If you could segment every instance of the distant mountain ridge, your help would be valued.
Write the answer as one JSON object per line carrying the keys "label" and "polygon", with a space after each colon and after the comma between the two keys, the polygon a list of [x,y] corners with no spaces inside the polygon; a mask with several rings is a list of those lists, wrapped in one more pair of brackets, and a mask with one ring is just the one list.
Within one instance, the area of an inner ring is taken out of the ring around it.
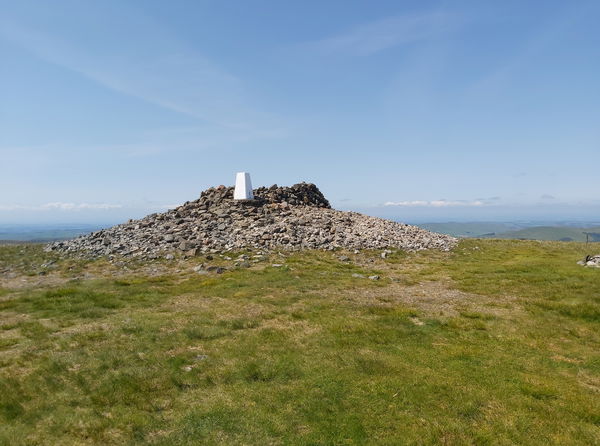
{"label": "distant mountain ridge", "polygon": [[510,231],[522,229],[523,227],[516,224],[508,223],[486,222],[450,222],[446,223],[430,223],[416,224],[425,229],[436,232],[463,238],[480,238],[488,235],[500,233],[506,233]]}
{"label": "distant mountain ridge", "polygon": [[556,227],[546,226],[542,226],[510,231],[493,235],[486,236],[486,238],[516,239],[531,240],[562,241],[571,241],[584,242],[588,240],[591,242],[600,242],[600,227],[588,228]]}
{"label": "distant mountain ridge", "polygon": [[105,225],[87,224],[45,224],[20,225],[12,224],[10,225],[0,225],[0,244],[24,242],[33,243],[45,243],[60,240],[69,239],[101,229]]}
{"label": "distant mountain ridge", "polygon": [[451,223],[430,223],[417,225],[428,230],[451,235],[463,238],[489,238],[556,241],[568,241],[585,242],[587,238],[591,242],[600,242],[600,226],[586,227],[579,227],[563,225],[544,225],[524,227],[516,223],[480,223],[476,222],[468,223],[453,222]]}

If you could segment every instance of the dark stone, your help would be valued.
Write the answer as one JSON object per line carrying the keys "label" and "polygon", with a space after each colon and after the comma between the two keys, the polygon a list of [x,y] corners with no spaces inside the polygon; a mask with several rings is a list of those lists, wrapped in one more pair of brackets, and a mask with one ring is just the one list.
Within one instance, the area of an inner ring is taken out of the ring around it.
{"label": "dark stone", "polygon": [[227,270],[223,267],[217,266],[212,265],[214,266],[208,266],[205,271],[214,272],[218,274],[221,274]]}

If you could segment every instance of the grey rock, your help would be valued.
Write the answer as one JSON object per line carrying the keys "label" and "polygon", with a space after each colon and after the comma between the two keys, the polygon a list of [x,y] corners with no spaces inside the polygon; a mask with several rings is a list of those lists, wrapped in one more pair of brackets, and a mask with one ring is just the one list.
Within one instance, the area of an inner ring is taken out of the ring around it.
{"label": "grey rock", "polygon": [[199,253],[199,249],[197,248],[193,248],[189,250],[184,254],[188,257],[196,257]]}
{"label": "grey rock", "polygon": [[210,272],[214,272],[218,274],[221,274],[225,272],[227,270],[223,267],[217,266],[212,265],[214,266],[208,266],[206,269],[206,271]]}

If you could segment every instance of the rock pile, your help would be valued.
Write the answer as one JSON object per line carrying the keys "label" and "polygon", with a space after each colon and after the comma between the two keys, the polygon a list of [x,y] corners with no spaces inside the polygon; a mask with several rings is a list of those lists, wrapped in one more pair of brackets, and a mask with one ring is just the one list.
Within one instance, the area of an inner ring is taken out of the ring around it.
{"label": "rock pile", "polygon": [[[332,208],[316,185],[309,183],[300,183],[289,187],[279,187],[276,185],[269,187],[261,187],[253,191],[254,195],[254,200],[242,202],[244,203],[259,206],[263,206],[267,204],[287,204],[293,206],[306,206],[326,208]],[[200,207],[207,206],[218,206],[224,203],[229,204],[241,202],[233,200],[234,187],[220,186],[216,188],[211,188],[201,193],[200,199],[195,202],[200,204]]]}
{"label": "rock pile", "polygon": [[221,186],[204,191],[199,199],[163,213],[149,215],[140,220],[135,220],[68,241],[55,242],[47,246],[47,250],[79,254],[88,257],[119,255],[150,259],[179,252],[189,256],[240,249],[283,250],[344,248],[351,249],[371,249],[394,248],[411,251],[427,249],[450,250],[456,243],[456,238],[430,232],[417,227],[356,213],[333,210],[324,196],[314,184],[301,183],[290,187],[262,187],[254,190],[255,200],[241,201],[233,200],[233,187]]}

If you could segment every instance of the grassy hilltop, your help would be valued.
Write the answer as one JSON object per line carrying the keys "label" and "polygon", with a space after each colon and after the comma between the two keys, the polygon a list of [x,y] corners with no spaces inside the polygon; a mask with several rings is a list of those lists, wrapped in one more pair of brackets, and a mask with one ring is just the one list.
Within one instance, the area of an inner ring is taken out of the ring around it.
{"label": "grassy hilltop", "polygon": [[600,444],[600,270],[575,265],[586,254],[583,243],[463,240],[454,252],[395,253],[382,260],[380,253],[306,252],[263,259],[248,269],[232,269],[222,274],[198,275],[192,268],[201,262],[232,267],[233,261],[196,259],[124,264],[56,258],[35,245],[0,246],[0,444],[160,444],[299,444],[453,444]]}

